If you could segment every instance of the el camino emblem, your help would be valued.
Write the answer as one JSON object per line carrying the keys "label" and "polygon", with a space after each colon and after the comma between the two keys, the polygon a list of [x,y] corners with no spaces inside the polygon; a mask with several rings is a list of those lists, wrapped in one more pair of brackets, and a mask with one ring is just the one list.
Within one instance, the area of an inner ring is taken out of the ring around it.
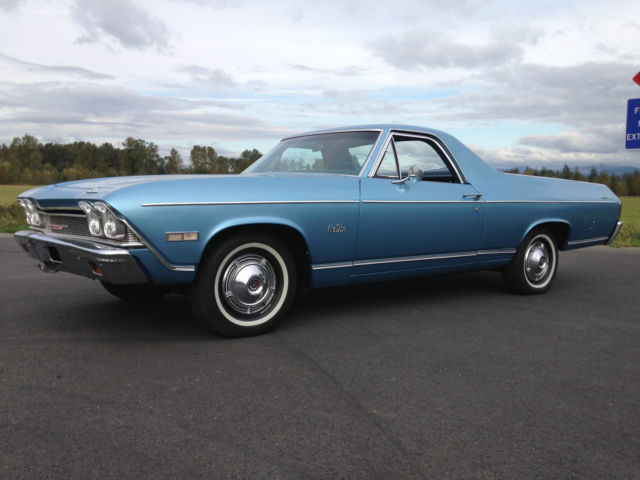
{"label": "el camino emblem", "polygon": [[67,225],[63,225],[51,224],[50,227],[52,231],[61,231],[65,228],[67,228]]}
{"label": "el camino emblem", "polygon": [[328,233],[343,233],[347,232],[347,228],[343,225],[338,223],[339,224],[330,224],[328,227]]}

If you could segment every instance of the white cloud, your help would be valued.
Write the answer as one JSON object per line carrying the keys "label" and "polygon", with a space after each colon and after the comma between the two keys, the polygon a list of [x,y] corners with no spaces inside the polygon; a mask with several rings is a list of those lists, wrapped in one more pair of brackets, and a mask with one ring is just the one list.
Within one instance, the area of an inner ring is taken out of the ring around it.
{"label": "white cloud", "polygon": [[100,41],[104,37],[116,39],[123,47],[141,49],[153,47],[159,50],[168,49],[170,36],[169,29],[162,20],[143,9],[130,0],[75,0],[75,3],[71,6],[72,18],[84,31],[83,35],[78,38],[79,42],[95,43]]}
{"label": "white cloud", "polygon": [[110,75],[92,71],[81,67],[60,65],[44,65],[17,59],[0,53],[0,62],[6,62],[26,70],[41,73],[52,75],[56,75],[57,74],[77,76],[89,79],[107,79],[114,78]]}
{"label": "white cloud", "polygon": [[565,154],[573,153],[578,154],[586,153],[599,154],[611,154],[620,151],[621,140],[624,136],[624,128],[607,127],[596,131],[569,131],[563,132],[557,135],[534,135],[521,137],[518,142],[523,145],[556,151]]}
{"label": "white cloud", "polygon": [[121,139],[130,135],[165,144],[175,141],[183,145],[205,138],[235,152],[274,141],[289,133],[321,127],[378,122],[417,124],[466,133],[492,161],[527,163],[594,159],[631,162],[633,157],[622,146],[626,99],[640,96],[640,91],[630,80],[640,67],[639,29],[640,3],[621,0],[582,2],[571,0],[543,5],[502,0],[402,0],[391,7],[384,1],[328,0],[303,6],[293,0],[268,4],[254,0],[92,0],[28,1],[0,0],[0,11],[13,13],[0,16],[0,120],[5,141],[27,132],[43,138]]}
{"label": "white cloud", "polygon": [[20,5],[20,0],[0,0],[0,9],[4,10],[8,12],[12,12],[17,11]]}
{"label": "white cloud", "polygon": [[406,31],[399,35],[390,35],[379,38],[369,44],[374,53],[391,65],[399,68],[411,70],[421,68],[491,68],[520,61],[523,56],[523,49],[514,42],[506,39],[499,41],[494,40],[485,44],[466,44],[452,40],[444,33],[428,29]]}
{"label": "white cloud", "polygon": [[188,74],[193,83],[210,87],[214,89],[228,89],[237,85],[233,78],[223,70],[218,68],[212,69],[196,65],[188,65],[176,68],[176,71]]}

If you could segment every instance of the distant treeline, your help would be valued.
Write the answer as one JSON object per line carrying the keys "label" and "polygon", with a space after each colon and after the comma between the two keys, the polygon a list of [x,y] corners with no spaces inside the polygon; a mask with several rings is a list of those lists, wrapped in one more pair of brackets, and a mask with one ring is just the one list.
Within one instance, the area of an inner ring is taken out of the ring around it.
{"label": "distant treeline", "polygon": [[[185,164],[179,152],[172,148],[168,156],[161,156],[158,152],[158,146],[151,142],[131,137],[124,140],[121,148],[106,142],[99,146],[90,142],[56,143],[41,143],[33,136],[26,134],[22,137],[15,137],[9,145],[2,144],[0,148],[0,184],[17,184],[40,185],[78,179],[128,175],[198,173],[240,173],[259,158],[262,154],[256,149],[243,151],[239,158],[226,157],[218,154],[213,147],[196,145],[191,148],[189,162]],[[573,171],[566,163],[562,170],[526,168],[522,170],[515,168],[505,172],[578,180],[606,184],[619,196],[640,196],[640,170],[620,176],[592,168],[589,175],[582,174],[576,167]]]}
{"label": "distant treeline", "polygon": [[151,142],[130,137],[123,142],[120,149],[107,142],[99,146],[90,142],[76,142],[64,144],[54,143],[41,143],[31,135],[13,138],[9,145],[2,144],[0,148],[0,184],[49,184],[63,181],[112,176],[153,174],[200,173],[240,173],[262,155],[257,149],[243,151],[239,159],[218,155],[213,147],[196,145],[191,149],[189,161],[186,165],[179,152],[173,148],[168,156],[161,156],[158,152],[158,146]]}
{"label": "distant treeline", "polygon": [[588,175],[584,175],[576,168],[572,170],[569,166],[565,164],[562,170],[553,170],[544,167],[540,169],[534,169],[527,167],[522,171],[516,167],[510,170],[505,170],[506,173],[512,173],[528,175],[549,177],[600,183],[606,185],[618,196],[640,196],[640,170],[636,169],[633,173],[627,173],[621,176],[611,174],[604,170],[600,171],[593,167]]}

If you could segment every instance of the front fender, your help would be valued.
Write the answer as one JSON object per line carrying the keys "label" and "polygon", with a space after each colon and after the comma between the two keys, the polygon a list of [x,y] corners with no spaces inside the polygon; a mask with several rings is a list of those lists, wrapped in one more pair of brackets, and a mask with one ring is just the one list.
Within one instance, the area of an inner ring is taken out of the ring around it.
{"label": "front fender", "polygon": [[208,245],[213,238],[225,231],[237,227],[242,227],[254,225],[268,225],[288,227],[297,231],[302,237],[308,246],[308,239],[302,227],[298,224],[287,219],[273,216],[260,216],[256,216],[238,217],[230,218],[215,225],[206,234],[203,234],[203,238],[205,245]]}

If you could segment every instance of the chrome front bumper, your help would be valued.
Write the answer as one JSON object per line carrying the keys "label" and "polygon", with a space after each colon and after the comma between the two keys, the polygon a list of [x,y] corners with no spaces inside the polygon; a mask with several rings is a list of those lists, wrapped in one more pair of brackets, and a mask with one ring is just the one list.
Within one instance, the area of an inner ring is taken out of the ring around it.
{"label": "chrome front bumper", "polygon": [[609,238],[605,244],[608,245],[612,243],[615,239],[619,233],[623,224],[623,222],[622,221],[618,221],[612,233]]}
{"label": "chrome front bumper", "polygon": [[130,254],[129,250],[82,239],[62,239],[43,234],[35,231],[19,231],[14,234],[14,238],[23,248],[28,255],[35,260],[36,266],[46,273],[66,272],[104,281],[116,284],[134,284],[149,283],[147,276],[134,257]]}

